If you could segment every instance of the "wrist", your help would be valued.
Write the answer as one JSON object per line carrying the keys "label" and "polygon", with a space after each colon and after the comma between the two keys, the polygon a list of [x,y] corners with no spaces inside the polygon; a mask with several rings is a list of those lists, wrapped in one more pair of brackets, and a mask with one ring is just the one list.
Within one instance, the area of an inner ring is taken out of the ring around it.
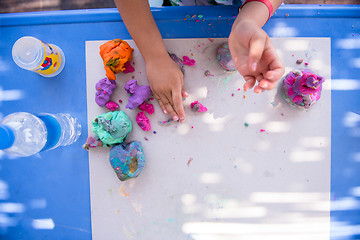
{"label": "wrist", "polygon": [[269,18],[272,13],[272,9],[269,9],[267,5],[262,2],[258,1],[251,1],[247,2],[247,0],[241,7],[238,15],[237,20],[241,21],[244,20],[249,20],[253,21],[260,27],[261,27],[267,22]]}
{"label": "wrist", "polygon": [[168,53],[164,45],[162,44],[160,44],[156,46],[152,45],[149,46],[141,52],[142,55],[146,64],[150,63],[148,62],[153,62],[154,60],[163,59],[167,57],[169,57]]}

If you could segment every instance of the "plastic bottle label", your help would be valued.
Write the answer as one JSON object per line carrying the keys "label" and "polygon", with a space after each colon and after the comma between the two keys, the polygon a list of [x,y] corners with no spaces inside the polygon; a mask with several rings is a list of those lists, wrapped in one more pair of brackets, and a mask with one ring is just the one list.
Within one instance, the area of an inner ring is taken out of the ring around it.
{"label": "plastic bottle label", "polygon": [[44,57],[41,64],[36,68],[32,71],[45,75],[50,75],[56,72],[59,68],[61,64],[61,55],[58,49],[52,45],[41,41],[42,44],[44,48]]}

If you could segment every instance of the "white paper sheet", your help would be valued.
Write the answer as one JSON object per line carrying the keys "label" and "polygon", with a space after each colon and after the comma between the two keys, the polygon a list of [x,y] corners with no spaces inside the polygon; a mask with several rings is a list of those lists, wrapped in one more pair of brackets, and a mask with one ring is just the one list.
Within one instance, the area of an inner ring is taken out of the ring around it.
{"label": "white paper sheet", "polygon": [[[119,239],[162,239],[231,240],[235,239],[248,240],[262,239],[272,240],[328,240],[330,225],[330,179],[331,145],[330,38],[274,38],[273,42],[288,71],[301,67],[307,62],[309,68],[326,78],[321,99],[308,112],[292,108],[282,98],[281,91],[275,90],[257,94],[252,91],[243,92],[244,79],[237,73],[227,73],[215,62],[216,47],[227,39],[167,39],[165,43],[169,51],[175,53],[180,57],[186,55],[196,60],[196,66],[186,66],[184,79],[186,91],[191,95],[184,101],[187,120],[185,124],[173,123],[161,126],[158,122],[168,120],[154,99],[155,114],[148,116],[153,130],[144,133],[136,123],[135,117],[139,110],[125,109],[128,97],[123,87],[133,76],[141,86],[147,84],[144,62],[133,41],[127,41],[135,49],[133,60],[135,73],[117,74],[117,87],[112,97],[115,102],[121,99],[120,109],[126,112],[135,126],[126,141],[137,140],[142,142],[146,156],[146,166],[138,178],[122,182],[118,180],[108,160],[108,148],[91,149],[89,154],[90,172],[92,232],[94,240]],[[96,116],[107,111],[95,105],[95,83],[106,75],[99,53],[99,46],[106,41],[88,41],[86,45],[87,98],[89,126],[89,136],[91,135],[90,122]],[[209,109],[204,113],[191,112],[190,103],[196,99]],[[303,65],[296,65],[296,59],[304,59]],[[214,76],[204,76],[206,70],[210,71]]]}

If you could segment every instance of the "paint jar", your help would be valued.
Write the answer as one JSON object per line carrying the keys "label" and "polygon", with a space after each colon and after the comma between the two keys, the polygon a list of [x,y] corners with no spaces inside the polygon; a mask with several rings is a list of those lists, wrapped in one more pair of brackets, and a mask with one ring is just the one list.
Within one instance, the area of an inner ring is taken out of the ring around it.
{"label": "paint jar", "polygon": [[24,69],[35,72],[45,77],[53,77],[59,74],[63,70],[65,63],[65,56],[62,50],[57,46],[53,44],[49,44],[42,41],[36,38],[30,36],[26,36],[17,40],[13,46],[12,51],[12,55],[13,59],[18,66]]}

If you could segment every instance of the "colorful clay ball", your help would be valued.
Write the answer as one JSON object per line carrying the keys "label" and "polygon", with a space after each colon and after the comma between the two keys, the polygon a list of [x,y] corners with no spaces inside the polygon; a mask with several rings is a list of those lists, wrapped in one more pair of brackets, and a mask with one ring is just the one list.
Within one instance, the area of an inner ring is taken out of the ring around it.
{"label": "colorful clay ball", "polygon": [[119,108],[119,106],[116,102],[112,101],[108,101],[110,102],[107,102],[105,106],[107,106],[105,107],[111,111],[114,111]]}
{"label": "colorful clay ball", "polygon": [[106,104],[110,99],[114,89],[116,88],[116,81],[112,80],[110,80],[107,78],[102,78],[104,79],[100,79],[96,84],[95,89],[96,87],[95,101],[100,107],[104,107]]}
{"label": "colorful clay ball", "polygon": [[145,114],[144,112],[139,112],[136,117],[136,121],[137,123],[143,131],[150,131],[151,129],[151,127],[149,119]]}
{"label": "colorful clay ball", "polygon": [[151,94],[151,90],[149,86],[140,86],[137,84],[137,80],[133,79],[131,79],[125,84],[124,88],[129,95],[130,93],[130,96],[128,100],[128,103],[125,108],[134,109],[144,102],[149,96]]}
{"label": "colorful clay ball", "polygon": [[92,124],[92,130],[98,137],[103,143],[103,144],[107,146],[122,143],[132,129],[132,125],[130,120],[128,116],[122,111],[114,111],[99,115],[93,119]]}
{"label": "colorful clay ball", "polygon": [[151,115],[152,114],[153,114],[155,110],[154,111],[154,107],[153,104],[144,102],[143,103],[139,105],[139,109],[146,112]]}
{"label": "colorful clay ball", "polygon": [[123,71],[126,69],[125,64],[132,59],[133,50],[126,41],[124,41],[120,39],[115,39],[105,43],[100,46],[100,51],[99,53],[103,61],[104,67],[106,71],[106,75],[108,79],[112,80],[116,80],[116,78],[115,74]]}
{"label": "colorful clay ball", "polygon": [[205,111],[209,110],[200,103],[201,102],[195,101],[193,102],[192,102],[190,106],[191,106],[192,111],[197,112],[207,112]]}
{"label": "colorful clay ball", "polygon": [[145,155],[141,143],[137,141],[133,141],[128,144],[124,143],[118,145],[114,145],[110,150],[109,159],[110,163],[114,170],[118,178],[122,181],[124,181],[128,179],[137,177],[143,169],[145,164]]}
{"label": "colorful clay ball", "polygon": [[231,56],[228,43],[227,42],[220,45],[217,50],[217,59],[220,64],[225,70],[230,71],[236,71],[236,68],[233,60]]}
{"label": "colorful clay ball", "polygon": [[310,70],[306,69],[304,70],[295,70],[290,72],[284,77],[283,82],[283,95],[285,99],[291,104],[289,105],[295,106],[302,109],[308,109],[315,103],[320,99],[321,95],[322,88],[322,84],[326,79],[313,73]]}

